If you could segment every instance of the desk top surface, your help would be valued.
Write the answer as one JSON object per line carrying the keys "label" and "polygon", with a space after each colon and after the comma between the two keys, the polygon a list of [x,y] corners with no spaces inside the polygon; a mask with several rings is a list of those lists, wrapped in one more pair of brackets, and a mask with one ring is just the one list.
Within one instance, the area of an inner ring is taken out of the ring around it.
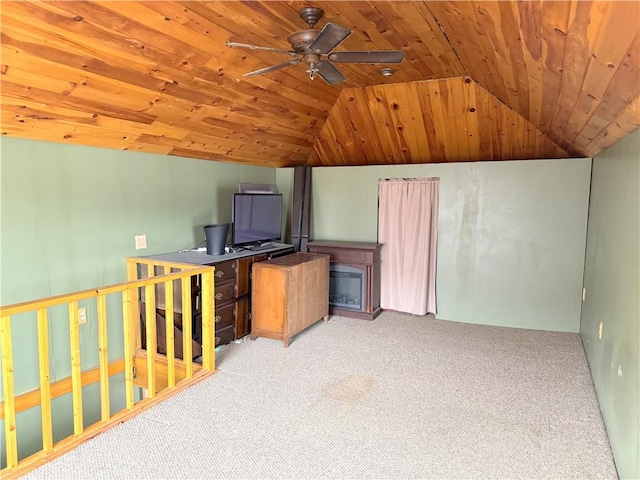
{"label": "desk top surface", "polygon": [[259,263],[260,267],[266,267],[275,266],[279,268],[293,267],[304,263],[314,261],[319,259],[326,258],[328,265],[329,256],[325,254],[305,253],[295,253],[283,256]]}
{"label": "desk top surface", "polygon": [[191,251],[191,250],[144,256],[132,257],[135,258],[153,259],[162,261],[193,264],[198,265],[209,265],[226,261],[257,255],[275,253],[293,248],[293,245],[278,243],[273,243],[273,246],[263,248],[256,250],[243,249],[221,255],[209,255],[205,252]]}

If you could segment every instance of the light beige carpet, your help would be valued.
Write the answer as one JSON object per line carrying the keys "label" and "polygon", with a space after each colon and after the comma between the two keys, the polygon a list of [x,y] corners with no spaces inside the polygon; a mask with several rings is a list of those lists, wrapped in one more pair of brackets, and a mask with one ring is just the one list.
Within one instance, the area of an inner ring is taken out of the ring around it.
{"label": "light beige carpet", "polygon": [[580,339],[577,335],[464,324],[386,311],[373,322],[333,316],[327,324],[321,322],[294,338],[288,349],[275,340],[261,339],[229,345],[218,355],[218,374],[37,470],[26,478],[248,478],[386,478],[465,479],[486,478],[615,479],[616,471]]}

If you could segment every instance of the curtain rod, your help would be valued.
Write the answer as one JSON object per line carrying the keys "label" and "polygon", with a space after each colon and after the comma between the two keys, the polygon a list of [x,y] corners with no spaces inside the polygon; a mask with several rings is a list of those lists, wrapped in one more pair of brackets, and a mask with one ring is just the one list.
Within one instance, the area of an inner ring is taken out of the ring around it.
{"label": "curtain rod", "polygon": [[439,177],[416,177],[412,178],[408,177],[396,177],[394,178],[382,178],[378,180],[381,181],[395,181],[399,180],[404,181],[427,180],[439,180]]}

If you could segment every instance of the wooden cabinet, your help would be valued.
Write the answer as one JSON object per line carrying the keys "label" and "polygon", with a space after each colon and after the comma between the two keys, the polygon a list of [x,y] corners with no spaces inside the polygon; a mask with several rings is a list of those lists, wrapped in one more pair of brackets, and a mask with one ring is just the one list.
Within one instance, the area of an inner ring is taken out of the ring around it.
{"label": "wooden cabinet", "polygon": [[293,254],[254,264],[252,286],[252,316],[251,339],[266,337],[281,340],[288,346],[290,338],[319,320],[328,318],[329,260],[329,255],[302,253]]}

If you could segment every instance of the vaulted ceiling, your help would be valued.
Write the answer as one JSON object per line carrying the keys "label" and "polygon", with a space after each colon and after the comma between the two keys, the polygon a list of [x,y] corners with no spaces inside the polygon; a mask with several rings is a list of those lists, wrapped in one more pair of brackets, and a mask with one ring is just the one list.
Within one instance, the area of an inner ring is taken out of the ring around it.
{"label": "vaulted ceiling", "polygon": [[[8,136],[273,167],[301,165],[358,165],[594,156],[640,126],[640,2],[540,1],[381,2],[323,1],[314,2],[252,1],[99,1],[13,2],[1,1],[1,133]],[[331,87],[320,78],[310,79],[305,62],[247,78],[242,74],[288,61],[289,57],[279,52],[226,47],[227,40],[289,51],[288,34],[308,27],[299,16],[300,8],[311,5],[324,9],[318,30],[329,21],[354,31],[335,51],[403,50],[405,59],[399,65],[335,64],[347,79]],[[379,70],[390,65],[396,74],[385,78]]]}

